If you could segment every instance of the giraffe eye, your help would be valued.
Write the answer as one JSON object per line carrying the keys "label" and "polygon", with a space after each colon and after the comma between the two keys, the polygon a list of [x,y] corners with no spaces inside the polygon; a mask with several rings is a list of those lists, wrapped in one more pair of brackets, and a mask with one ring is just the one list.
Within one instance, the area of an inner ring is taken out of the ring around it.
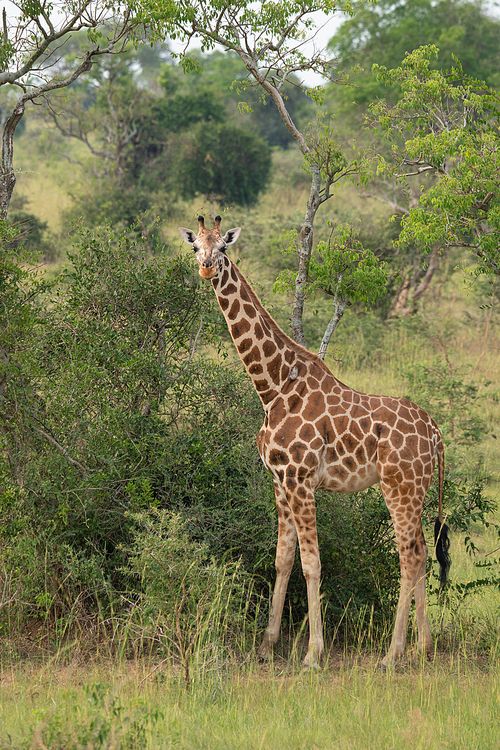
{"label": "giraffe eye", "polygon": [[197,248],[193,243],[193,251],[196,253],[197,252],[199,248]]}

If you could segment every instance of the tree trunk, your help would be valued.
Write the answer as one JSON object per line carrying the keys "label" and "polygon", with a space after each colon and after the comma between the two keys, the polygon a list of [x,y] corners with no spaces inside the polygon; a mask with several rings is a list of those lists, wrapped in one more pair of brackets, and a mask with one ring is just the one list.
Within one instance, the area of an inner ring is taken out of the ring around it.
{"label": "tree trunk", "polygon": [[303,316],[305,297],[305,290],[308,278],[308,271],[313,245],[315,215],[322,201],[319,193],[321,185],[321,176],[319,168],[315,165],[311,165],[311,187],[304,220],[299,236],[299,248],[298,271],[295,284],[294,298],[290,322],[294,340],[299,344],[307,348],[303,325]]}
{"label": "tree trunk", "polygon": [[26,98],[23,96],[18,101],[11,114],[3,126],[2,141],[1,168],[0,175],[0,219],[5,221],[16,182],[16,177],[13,166],[13,143],[15,131],[18,124],[24,115]]}
{"label": "tree trunk", "polygon": [[423,295],[428,288],[438,265],[438,252],[435,248],[430,257],[428,268],[425,272],[422,268],[416,273],[410,274],[404,281],[394,299],[389,313],[389,317],[394,317],[401,316],[405,317],[418,311],[418,304]]}

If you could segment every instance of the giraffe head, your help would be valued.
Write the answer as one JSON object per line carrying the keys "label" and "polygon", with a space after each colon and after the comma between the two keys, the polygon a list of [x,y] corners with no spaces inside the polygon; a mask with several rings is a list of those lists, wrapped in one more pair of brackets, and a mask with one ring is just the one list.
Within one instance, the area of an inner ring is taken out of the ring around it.
{"label": "giraffe head", "polygon": [[222,258],[225,253],[227,246],[235,242],[238,238],[241,231],[241,227],[229,229],[223,237],[220,230],[221,217],[216,215],[213,230],[208,230],[204,224],[204,216],[198,216],[199,228],[198,235],[195,235],[193,231],[187,228],[179,227],[179,231],[182,237],[188,244],[192,245],[200,267],[199,272],[203,279],[211,279],[218,273],[222,266]]}

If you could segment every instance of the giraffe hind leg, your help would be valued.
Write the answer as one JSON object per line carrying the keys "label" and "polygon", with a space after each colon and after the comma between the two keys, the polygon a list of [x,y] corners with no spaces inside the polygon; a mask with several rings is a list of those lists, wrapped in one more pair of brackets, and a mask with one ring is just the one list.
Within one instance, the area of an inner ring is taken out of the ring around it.
{"label": "giraffe hind leg", "polygon": [[405,487],[398,488],[399,492],[389,488],[381,480],[380,485],[394,523],[400,560],[401,584],[394,628],[389,650],[382,662],[383,666],[390,666],[404,655],[410,607],[414,595],[415,597],[419,649],[428,652],[432,647],[432,643],[427,613],[425,583],[427,551],[421,527],[421,503],[416,504],[420,510],[407,511],[406,508],[414,508],[411,496],[415,493],[407,492]]}

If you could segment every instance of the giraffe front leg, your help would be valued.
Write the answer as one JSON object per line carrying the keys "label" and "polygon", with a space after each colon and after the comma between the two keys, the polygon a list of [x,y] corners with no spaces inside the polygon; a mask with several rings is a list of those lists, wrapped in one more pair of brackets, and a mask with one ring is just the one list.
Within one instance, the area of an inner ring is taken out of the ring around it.
{"label": "giraffe front leg", "polygon": [[305,667],[320,669],[320,659],[324,649],[324,643],[322,627],[320,592],[321,572],[321,565],[317,533],[314,491],[304,483],[303,487],[299,487],[297,491],[298,497],[293,497],[289,501],[292,508],[299,541],[302,569],[307,583],[309,630],[309,641],[308,650],[303,663]]}
{"label": "giraffe front leg", "polygon": [[289,578],[295,556],[297,534],[292,515],[287,503],[283,489],[275,482],[275,491],[278,514],[278,538],[275,563],[277,575],[271,607],[269,621],[258,654],[260,658],[267,660],[271,648],[278,639],[285,597]]}

